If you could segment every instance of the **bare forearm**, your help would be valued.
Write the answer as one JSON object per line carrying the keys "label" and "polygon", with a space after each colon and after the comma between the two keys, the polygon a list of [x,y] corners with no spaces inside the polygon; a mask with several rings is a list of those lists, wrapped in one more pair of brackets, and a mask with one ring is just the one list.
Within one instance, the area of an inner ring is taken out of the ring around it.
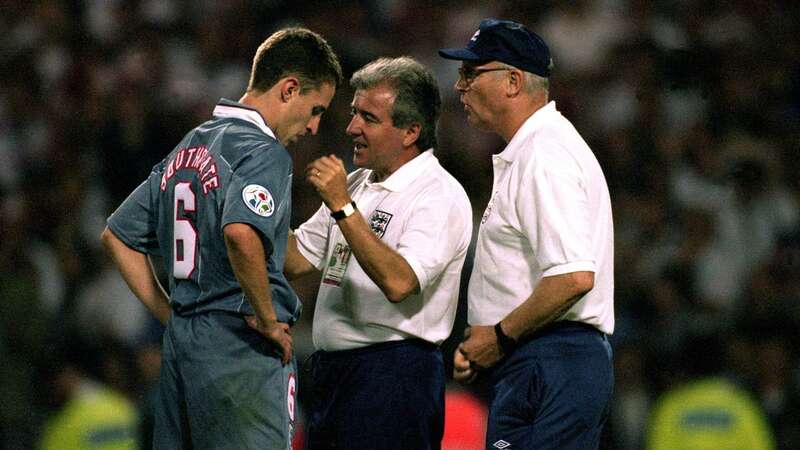
{"label": "bare forearm", "polygon": [[419,285],[416,275],[403,257],[393,249],[378,239],[360,214],[357,213],[338,221],[339,226],[360,266],[370,278],[384,293],[390,301],[398,302],[419,290]]}
{"label": "bare forearm", "polygon": [[317,271],[317,270],[300,252],[297,247],[297,241],[292,231],[290,229],[289,234],[284,267],[284,273],[287,279],[291,281]]}
{"label": "bare forearm", "polygon": [[[419,290],[419,283],[414,272],[403,257],[376,237],[362,216],[357,212],[337,222],[354,255],[365,272],[391,302],[399,302]],[[346,173],[343,163],[338,157],[332,155],[315,160],[306,167],[306,178],[316,189],[326,206],[332,211],[337,211],[353,200],[347,190]]]}
{"label": "bare forearm", "polygon": [[543,278],[529,298],[502,320],[502,328],[507,335],[516,339],[523,337],[560,318],[593,287],[594,276],[593,272],[577,272]]}
{"label": "bare forearm", "polygon": [[169,305],[169,298],[165,291],[156,278],[153,268],[148,256],[128,247],[106,227],[101,236],[104,247],[116,265],[126,283],[134,294],[162,324],[167,324],[172,311]]}
{"label": "bare forearm", "polygon": [[273,307],[266,261],[266,257],[260,236],[249,225],[238,223],[226,225],[224,232],[228,255],[234,273],[244,293],[254,310],[258,319],[264,323],[277,320],[277,316]]}
{"label": "bare forearm", "polygon": [[148,267],[146,282],[142,290],[136,289],[132,290],[148,309],[162,324],[166,324],[169,320],[172,313],[172,309],[169,304],[169,297],[155,276],[151,261],[146,256],[146,263]]}

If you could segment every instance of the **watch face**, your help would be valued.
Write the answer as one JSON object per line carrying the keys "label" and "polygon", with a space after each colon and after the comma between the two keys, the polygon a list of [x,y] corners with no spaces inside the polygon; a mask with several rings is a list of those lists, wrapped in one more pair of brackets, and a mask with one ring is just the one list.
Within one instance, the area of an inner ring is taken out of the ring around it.
{"label": "watch face", "polygon": [[355,202],[352,202],[345,205],[341,210],[337,211],[331,213],[331,216],[336,220],[340,220],[344,218],[348,217],[353,214],[356,210]]}

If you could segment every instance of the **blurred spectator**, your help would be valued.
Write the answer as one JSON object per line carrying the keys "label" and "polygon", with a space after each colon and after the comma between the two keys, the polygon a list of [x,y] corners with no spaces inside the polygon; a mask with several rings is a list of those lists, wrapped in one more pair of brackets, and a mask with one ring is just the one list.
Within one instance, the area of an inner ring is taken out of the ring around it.
{"label": "blurred spectator", "polygon": [[[691,328],[719,327],[742,331],[728,337],[728,376],[751,388],[774,428],[778,448],[800,448],[800,424],[795,402],[800,382],[800,356],[793,345],[800,318],[800,63],[800,3],[783,0],[679,1],[614,0],[557,2],[451,0],[311,1],[263,0],[15,1],[0,2],[0,192],[0,448],[33,448],[49,406],[31,400],[38,398],[31,359],[43,351],[48,331],[78,328],[98,344],[119,339],[129,347],[110,360],[107,369],[118,368],[117,382],[140,400],[156,368],[145,362],[141,374],[122,365],[121,358],[149,359],[158,341],[143,345],[134,335],[143,326],[127,294],[121,296],[95,249],[104,218],[192,125],[201,121],[220,97],[235,95],[249,69],[252,47],[280,26],[300,23],[324,34],[343,58],[346,75],[375,57],[409,54],[431,64],[444,95],[437,158],[465,187],[477,215],[484,210],[491,188],[491,155],[502,148],[500,139],[468,128],[455,90],[456,64],[437,58],[434,49],[469,38],[480,18],[492,16],[518,20],[538,31],[550,42],[558,75],[551,80],[551,94],[565,114],[588,139],[609,181],[615,222],[617,353],[616,417],[609,429],[608,448],[635,448],[641,425],[635,415],[668,387],[676,371],[682,341]],[[308,139],[293,155],[296,168],[331,152],[349,161],[351,142],[342,131],[349,120],[351,93],[345,88],[334,98],[319,135]],[[309,352],[311,315],[318,279],[303,279],[296,286],[307,311],[293,330],[300,353]],[[293,227],[303,222],[320,205],[312,188],[296,177],[293,189]],[[460,315],[455,330],[462,330],[465,319]]]}
{"label": "blurred spectator", "polygon": [[622,10],[616,7],[615,2],[603,1],[575,0],[575,1],[558,3],[544,18],[538,28],[542,36],[552,49],[552,54],[560,72],[580,76],[593,75],[602,70],[613,47],[627,37],[628,25],[623,18]]}
{"label": "blurred spectator", "polygon": [[31,237],[29,222],[32,218],[27,212],[24,204],[11,197],[6,197],[0,205],[0,306],[0,417],[0,438],[15,444],[15,448],[31,448],[34,444],[30,438],[36,434],[40,419],[38,410],[29,407],[37,391],[31,358],[41,352],[51,317],[43,302],[44,295],[42,283],[43,278],[35,250],[40,243]]}
{"label": "blurred spectator", "polygon": [[106,257],[100,257],[100,267],[91,279],[86,281],[76,295],[76,322],[84,335],[96,338],[106,336],[122,342],[128,346],[133,347],[139,337],[145,332],[145,328],[151,316],[147,310],[132,293],[120,274]]}
{"label": "blurred spectator", "polygon": [[121,394],[89,376],[93,354],[76,339],[70,338],[58,343],[45,357],[43,373],[47,388],[52,390],[52,398],[55,404],[55,413],[49,418],[44,427],[39,446],[40,450],[134,450],[138,448],[136,429],[137,425],[137,413],[133,404]]}
{"label": "blurred spectator", "polygon": [[615,351],[615,392],[612,400],[611,413],[609,417],[609,427],[612,432],[611,447],[620,450],[635,450],[643,448],[648,414],[652,403],[651,388],[648,384],[645,368],[645,353],[643,349],[629,343],[619,347]]}
{"label": "blurred spectator", "polygon": [[153,434],[155,418],[155,411],[158,399],[158,380],[161,364],[161,347],[163,327],[154,317],[148,315],[149,319],[138,337],[134,350],[139,381],[137,400],[137,407],[140,412],[139,419],[138,439],[140,443],[140,450],[150,450],[153,445]]}
{"label": "blurred spectator", "polygon": [[647,437],[647,448],[651,450],[689,448],[695,450],[709,450],[743,448],[751,450],[767,450],[775,448],[774,439],[763,410],[748,392],[722,376],[723,371],[724,349],[718,336],[700,335],[687,340],[681,363],[683,379],[679,378],[674,387],[668,390],[656,401],[649,425]]}
{"label": "blurred spectator", "polygon": [[725,199],[726,191],[722,183],[722,173],[720,151],[716,146],[710,131],[703,123],[696,123],[688,132],[679,145],[682,151],[671,170],[670,187],[672,197],[681,207],[702,209],[708,211],[712,211],[722,205]]}
{"label": "blurred spectator", "polygon": [[800,211],[785,189],[774,184],[775,177],[765,159],[770,148],[737,136],[736,145],[755,146],[750,154],[733,156],[726,174],[729,182],[729,188],[723,201],[715,206],[715,233],[708,252],[696,263],[697,285],[698,293],[704,304],[716,310],[724,317],[730,318],[741,310],[741,303],[746,285],[752,273],[771,256],[775,245],[783,234],[797,226]]}
{"label": "blurred spectator", "polygon": [[797,419],[800,415],[800,392],[796,383],[792,378],[792,351],[789,338],[783,333],[776,333],[772,332],[773,336],[759,339],[757,344],[756,357],[758,368],[755,390],[774,430],[779,449],[793,449],[800,448],[800,433],[797,428]]}

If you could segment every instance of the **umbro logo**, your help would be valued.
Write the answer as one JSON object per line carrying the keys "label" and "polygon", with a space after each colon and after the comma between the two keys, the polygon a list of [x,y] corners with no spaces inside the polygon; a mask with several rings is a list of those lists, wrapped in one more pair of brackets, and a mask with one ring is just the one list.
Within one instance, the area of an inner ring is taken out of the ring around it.
{"label": "umbro logo", "polygon": [[494,447],[498,449],[505,449],[511,446],[512,444],[506,441],[502,440],[499,440],[493,444],[493,448]]}

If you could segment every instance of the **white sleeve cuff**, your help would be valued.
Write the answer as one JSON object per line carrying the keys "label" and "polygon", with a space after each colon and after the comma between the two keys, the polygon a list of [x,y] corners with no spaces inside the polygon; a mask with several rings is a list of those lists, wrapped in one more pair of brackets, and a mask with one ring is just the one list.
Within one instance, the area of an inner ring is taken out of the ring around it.
{"label": "white sleeve cuff", "polygon": [[409,255],[405,255],[401,253],[401,255],[409,265],[414,273],[416,275],[420,290],[421,293],[427,285],[429,280],[428,279],[427,274],[422,266],[413,256]]}
{"label": "white sleeve cuff", "polygon": [[304,257],[315,267],[319,270],[324,270],[324,252],[322,258],[316,257],[312,251],[305,246],[303,242],[300,238],[298,234],[295,234],[295,238],[297,243],[297,248],[300,254]]}
{"label": "white sleeve cuff", "polygon": [[596,265],[594,261],[587,260],[583,261],[576,261],[552,267],[543,272],[543,277],[553,276],[582,271],[596,272]]}

